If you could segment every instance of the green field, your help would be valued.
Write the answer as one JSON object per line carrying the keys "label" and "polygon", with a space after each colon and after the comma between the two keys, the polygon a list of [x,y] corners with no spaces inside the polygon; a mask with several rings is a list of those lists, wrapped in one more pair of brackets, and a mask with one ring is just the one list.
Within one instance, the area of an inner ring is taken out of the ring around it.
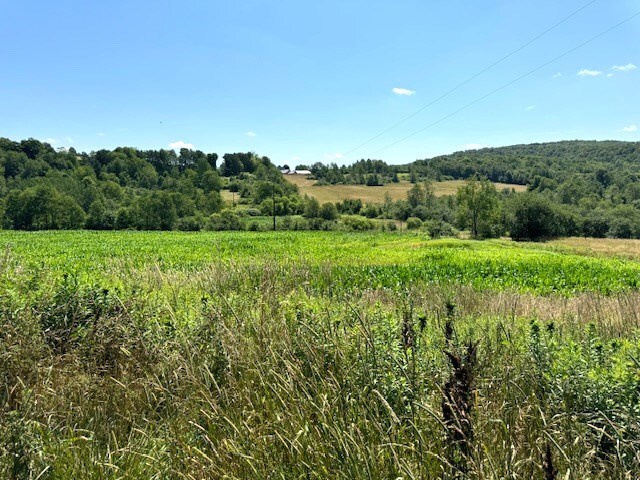
{"label": "green field", "polygon": [[153,271],[191,276],[213,268],[228,267],[260,271],[265,265],[327,273],[327,278],[316,277],[310,282],[322,289],[322,281],[332,281],[345,291],[361,288],[405,288],[408,283],[472,285],[477,288],[503,289],[507,288],[545,294],[555,292],[570,294],[582,291],[609,293],[638,287],[640,283],[640,263],[626,260],[558,252],[532,244],[520,244],[508,241],[431,240],[424,234],[313,232],[225,232],[203,233],[163,232],[0,232],[0,242],[8,259],[45,275],[60,273],[73,275],[83,281],[116,283],[125,287],[127,275]]}
{"label": "green field", "polygon": [[640,307],[640,262],[620,251],[636,245],[615,243],[607,255],[604,245],[575,240],[545,244],[520,244],[507,241],[430,240],[424,234],[317,232],[3,232],[0,283],[0,478],[83,478],[232,478],[542,478],[555,468],[559,478],[631,478],[640,467]]}

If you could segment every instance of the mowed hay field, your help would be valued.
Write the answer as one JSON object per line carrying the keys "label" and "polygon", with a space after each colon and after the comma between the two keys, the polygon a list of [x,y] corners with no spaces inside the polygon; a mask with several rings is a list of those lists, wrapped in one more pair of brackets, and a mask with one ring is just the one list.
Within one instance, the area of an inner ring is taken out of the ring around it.
{"label": "mowed hay field", "polygon": [[555,240],[548,242],[549,246],[556,247],[561,250],[573,252],[586,255],[591,255],[596,256],[600,255],[605,256],[611,256],[629,259],[640,260],[640,240],[634,239],[585,238],[573,237]]}
{"label": "mowed hay field", "polygon": [[449,239],[431,240],[423,234],[406,232],[100,232],[84,231],[0,232],[0,478],[17,479],[296,479],[501,479],[506,478],[633,479],[640,469],[640,262],[559,245]]}
{"label": "mowed hay field", "polygon": [[[364,185],[331,185],[315,186],[316,181],[303,175],[286,175],[285,180],[297,185],[301,194],[316,198],[320,203],[331,202],[337,202],[349,199],[360,199],[365,203],[383,203],[387,192],[393,200],[404,200],[408,190],[414,185],[406,180],[398,183],[390,183],[383,186],[372,187]],[[465,184],[465,180],[453,180],[433,183],[436,196],[452,195],[456,194],[459,187]],[[517,191],[525,191],[527,187],[522,185],[495,183],[496,189],[511,188]]]}

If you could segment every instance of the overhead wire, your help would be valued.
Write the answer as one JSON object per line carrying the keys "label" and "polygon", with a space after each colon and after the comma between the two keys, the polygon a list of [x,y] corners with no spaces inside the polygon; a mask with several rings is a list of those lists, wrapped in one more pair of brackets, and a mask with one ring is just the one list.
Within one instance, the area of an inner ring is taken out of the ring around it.
{"label": "overhead wire", "polygon": [[498,65],[535,42],[587,8],[599,0],[592,0],[559,21],[555,24],[526,42],[517,48],[465,80],[409,115],[403,118],[395,124],[374,136],[344,154],[346,156],[352,153],[394,129],[433,105],[448,96],[486,72]]}
{"label": "overhead wire", "polygon": [[566,56],[609,33],[639,16],[640,12],[637,12],[624,20],[593,37],[533,69],[471,102],[449,114],[410,134],[374,152],[374,154],[379,153],[400,143],[444,121],[502,90],[527,77]]}

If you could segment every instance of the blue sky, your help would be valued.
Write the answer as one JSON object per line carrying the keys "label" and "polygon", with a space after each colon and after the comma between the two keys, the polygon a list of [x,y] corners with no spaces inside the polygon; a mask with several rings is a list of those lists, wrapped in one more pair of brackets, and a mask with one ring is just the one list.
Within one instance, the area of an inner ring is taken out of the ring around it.
{"label": "blue sky", "polygon": [[640,17],[446,120],[387,149],[381,149],[442,118],[640,11],[640,0],[598,0],[549,34],[396,128],[351,153],[347,153],[510,52],[586,4],[590,0],[503,0],[289,1],[179,1],[175,0],[47,1],[1,1],[0,36],[0,135],[16,140],[32,137],[85,151],[122,146],[157,149],[188,144],[207,152],[256,151],[278,163],[351,162],[364,157],[399,163],[469,148],[569,139],[601,139],[640,140],[640,35]]}

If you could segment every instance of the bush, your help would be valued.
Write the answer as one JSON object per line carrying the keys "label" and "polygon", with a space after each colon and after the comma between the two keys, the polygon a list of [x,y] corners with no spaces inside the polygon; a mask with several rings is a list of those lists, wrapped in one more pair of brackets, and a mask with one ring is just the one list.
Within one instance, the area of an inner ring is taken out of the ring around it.
{"label": "bush", "polygon": [[293,222],[291,217],[289,216],[285,216],[282,220],[280,226],[281,224],[282,229],[289,230],[291,230]]}
{"label": "bush", "polygon": [[304,218],[313,219],[319,217],[320,213],[320,205],[317,199],[309,197],[305,199],[304,213],[303,214]]}
{"label": "bush", "polygon": [[425,221],[432,217],[432,213],[430,209],[424,205],[419,205],[412,210],[412,217],[416,217],[423,221]]}
{"label": "bush", "polygon": [[362,201],[359,199],[346,199],[336,205],[338,212],[342,214],[359,214],[363,207]]}
{"label": "bush", "polygon": [[246,215],[249,216],[253,217],[262,215],[262,212],[259,210],[261,209],[253,208],[249,208],[245,210]]}
{"label": "bush", "polygon": [[366,183],[367,186],[380,186],[382,185],[377,174],[372,174],[367,178]]}
{"label": "bush", "polygon": [[247,230],[252,231],[259,231],[264,230],[256,220],[250,222],[247,228]]}
{"label": "bush", "polygon": [[219,214],[212,214],[209,218],[205,226],[206,230],[212,230],[216,231],[227,230],[243,230],[244,226],[239,215],[229,210],[225,210]]}
{"label": "bush", "polygon": [[346,230],[355,231],[361,231],[374,230],[376,227],[376,223],[369,219],[359,216],[350,216],[344,215],[341,219],[342,224],[346,227]]}
{"label": "bush", "polygon": [[429,220],[431,221],[424,222],[423,225],[424,230],[428,233],[431,238],[435,239],[445,237],[455,236],[455,231],[452,225],[448,223],[441,220]]}
{"label": "bush", "polygon": [[181,231],[201,231],[203,224],[203,218],[196,216],[190,216],[184,217],[178,219],[176,223],[176,228]]}
{"label": "bush", "polygon": [[412,230],[419,229],[422,225],[422,220],[416,217],[411,217],[407,219],[407,228],[408,230]]}
{"label": "bush", "polygon": [[336,207],[334,203],[329,202],[324,204],[320,207],[319,216],[323,219],[329,221],[334,220],[338,218],[338,212]]}
{"label": "bush", "polygon": [[368,218],[375,218],[381,215],[381,209],[379,205],[371,203],[369,203],[361,210],[361,214],[364,216]]}
{"label": "bush", "polygon": [[328,221],[321,218],[310,218],[312,219],[308,219],[307,224],[309,229],[314,230],[330,230],[333,222]]}
{"label": "bush", "polygon": [[309,229],[308,221],[303,218],[298,218],[293,220],[292,219],[291,227],[289,227],[293,230],[305,230]]}

